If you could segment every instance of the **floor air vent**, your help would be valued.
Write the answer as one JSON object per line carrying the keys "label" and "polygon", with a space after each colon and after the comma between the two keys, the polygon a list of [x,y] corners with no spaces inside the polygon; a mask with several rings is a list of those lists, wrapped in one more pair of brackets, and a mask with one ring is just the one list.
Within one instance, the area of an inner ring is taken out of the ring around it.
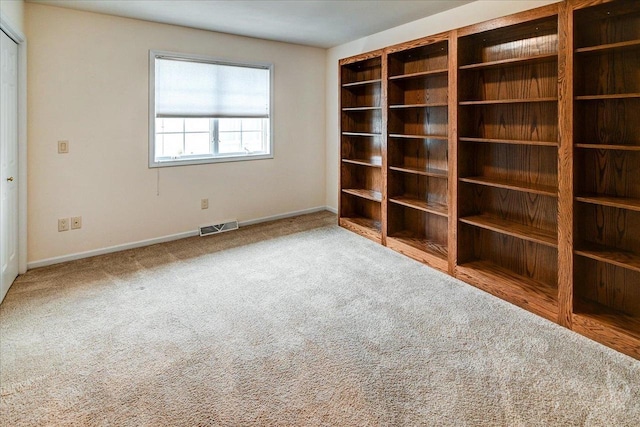
{"label": "floor air vent", "polygon": [[222,223],[210,225],[202,226],[199,228],[200,236],[205,236],[238,229],[238,224],[237,220],[233,220],[235,221],[230,221]]}

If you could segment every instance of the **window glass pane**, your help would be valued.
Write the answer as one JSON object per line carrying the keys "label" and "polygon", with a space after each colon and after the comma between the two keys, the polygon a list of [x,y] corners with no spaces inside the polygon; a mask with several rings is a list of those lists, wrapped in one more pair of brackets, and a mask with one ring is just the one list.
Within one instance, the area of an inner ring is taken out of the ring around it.
{"label": "window glass pane", "polygon": [[219,131],[221,132],[234,131],[240,131],[241,129],[242,119],[230,119],[227,118],[223,119],[218,119],[219,125]]}
{"label": "window glass pane", "polygon": [[185,132],[209,132],[210,126],[210,119],[204,118],[190,118],[185,120]]}
{"label": "window glass pane", "polygon": [[262,132],[257,132],[251,131],[253,132],[243,132],[242,139],[244,149],[245,147],[249,152],[261,151],[263,150],[262,137]]}
{"label": "window glass pane", "polygon": [[183,133],[177,134],[171,134],[157,135],[156,138],[160,138],[162,142],[159,145],[160,150],[159,151],[163,157],[170,156],[170,157],[179,156],[183,154]]}
{"label": "window glass pane", "polygon": [[209,133],[207,132],[205,133],[189,133],[185,134],[185,155],[204,154],[211,154],[210,146],[211,148]]}
{"label": "window glass pane", "polygon": [[262,128],[262,119],[242,119],[242,130],[245,131],[260,131]]}
{"label": "window glass pane", "polygon": [[237,132],[220,132],[219,137],[219,153],[224,154],[233,153],[237,153],[242,152],[241,137],[241,133]]}
{"label": "window glass pane", "polygon": [[180,118],[160,118],[156,120],[156,133],[173,132],[183,132],[184,119]]}

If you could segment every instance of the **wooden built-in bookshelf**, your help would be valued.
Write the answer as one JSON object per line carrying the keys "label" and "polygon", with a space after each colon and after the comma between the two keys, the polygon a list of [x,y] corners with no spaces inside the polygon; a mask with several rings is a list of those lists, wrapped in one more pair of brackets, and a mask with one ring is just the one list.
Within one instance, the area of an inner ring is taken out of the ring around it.
{"label": "wooden built-in bookshelf", "polygon": [[640,357],[640,1],[590,2],[580,1],[573,4],[570,20],[573,31],[573,52],[569,52],[573,73],[573,114],[575,228],[574,232],[573,323],[576,330],[603,343],[614,346],[636,357]]}
{"label": "wooden built-in bookshelf", "polygon": [[444,271],[448,271],[449,183],[449,123],[448,118],[449,96],[449,54],[447,33],[387,48],[388,77],[387,81],[388,121],[387,155],[388,161],[387,181],[388,197],[387,232],[387,246]]}
{"label": "wooden built-in bookshelf", "polygon": [[487,30],[483,24],[458,30],[458,196],[458,253],[455,274],[473,284],[538,314],[555,321],[558,315],[558,239],[557,234],[558,202],[558,20],[557,5],[511,18],[502,25]]}
{"label": "wooden built-in bookshelf", "polygon": [[340,225],[375,241],[382,243],[383,195],[383,169],[384,137],[382,73],[383,69],[382,50],[341,61],[340,66],[340,106],[341,110],[340,187],[339,209],[340,213]]}
{"label": "wooden built-in bookshelf", "polygon": [[640,360],[640,71],[640,2],[631,0],[570,0],[340,60],[340,175],[339,224],[519,306]]}

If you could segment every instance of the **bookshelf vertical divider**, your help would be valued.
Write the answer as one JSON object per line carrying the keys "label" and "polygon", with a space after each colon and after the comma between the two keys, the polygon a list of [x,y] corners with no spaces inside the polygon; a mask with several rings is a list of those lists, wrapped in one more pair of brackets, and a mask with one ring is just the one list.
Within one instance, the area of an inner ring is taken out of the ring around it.
{"label": "bookshelf vertical divider", "polygon": [[573,52],[573,17],[568,12],[567,2],[560,3],[558,36],[559,64],[558,74],[559,110],[559,131],[558,178],[558,296],[559,307],[558,323],[566,328],[572,329],[573,293],[573,232],[574,224],[573,195],[573,179],[574,175],[573,160],[573,60],[570,52]]}
{"label": "bookshelf vertical divider", "polygon": [[457,30],[451,30],[449,38],[449,51],[448,76],[449,82],[448,95],[449,103],[448,108],[449,126],[448,131],[449,139],[448,143],[449,157],[449,201],[449,213],[448,236],[449,247],[448,260],[448,274],[454,275],[458,251],[457,230],[458,208],[457,198],[458,192],[458,110],[458,39]]}
{"label": "bookshelf vertical divider", "polygon": [[640,359],[640,179],[640,2],[633,0],[569,0],[340,60],[340,160],[339,225],[619,351]]}

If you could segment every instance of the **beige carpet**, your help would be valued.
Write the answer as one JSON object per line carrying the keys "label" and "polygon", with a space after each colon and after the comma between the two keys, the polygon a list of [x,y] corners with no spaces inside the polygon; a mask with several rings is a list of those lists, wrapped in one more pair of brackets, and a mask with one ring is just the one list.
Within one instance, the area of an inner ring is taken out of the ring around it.
{"label": "beige carpet", "polygon": [[583,425],[592,426],[637,426],[640,419],[640,362],[613,351],[335,226],[335,217],[327,212],[250,227],[208,238],[193,238],[35,270],[19,278],[0,307],[0,339],[1,425],[202,426],[406,426],[429,425],[476,426],[496,425],[515,426]]}

